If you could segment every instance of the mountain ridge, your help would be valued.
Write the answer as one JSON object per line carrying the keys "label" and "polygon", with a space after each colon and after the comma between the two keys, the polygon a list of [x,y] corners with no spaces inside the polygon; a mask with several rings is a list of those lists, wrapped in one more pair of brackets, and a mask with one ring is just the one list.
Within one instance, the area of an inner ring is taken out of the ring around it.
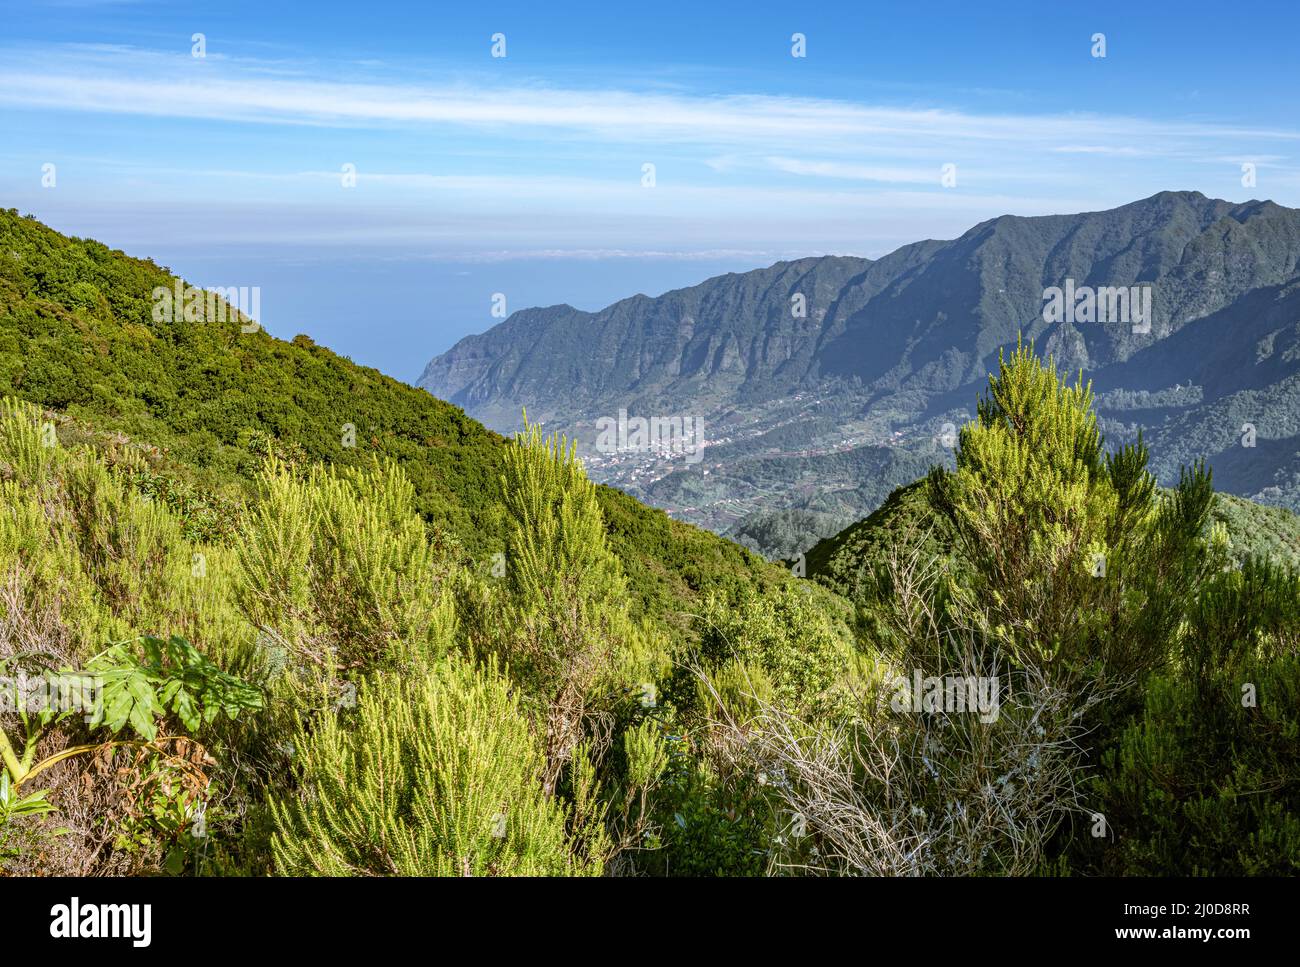
{"label": "mountain ridge", "polygon": [[[635,295],[593,312],[555,306],[520,310],[488,332],[467,337],[429,362],[418,383],[452,402],[468,406],[470,411],[499,395],[501,388],[520,393],[528,373],[507,372],[509,359],[488,356],[498,342],[526,329],[530,338],[551,339],[557,322],[573,326],[585,322],[609,327],[631,309],[645,307],[655,314],[653,336],[660,331],[663,310],[678,307],[689,310],[734,280],[752,280],[769,292],[792,274],[811,283],[808,318],[818,323],[829,317],[834,321],[814,340],[835,360],[818,360],[822,368],[808,368],[799,376],[848,375],[879,377],[883,371],[870,363],[866,373],[852,337],[860,334],[868,319],[845,314],[845,298],[864,304],[882,293],[898,299],[913,282],[913,257],[943,250],[951,258],[994,254],[1010,260],[1018,253],[987,253],[982,250],[1014,233],[1024,246],[1045,226],[1061,237],[1037,260],[1044,264],[1024,302],[1041,310],[1041,287],[1072,275],[1086,284],[1096,273],[1075,271],[1068,254],[1082,239],[1098,232],[1097,218],[1139,226],[1126,232],[1134,241],[1105,254],[1108,285],[1140,280],[1154,257],[1156,270],[1173,268],[1183,261],[1189,246],[1219,223],[1228,233],[1254,219],[1282,213],[1292,221],[1288,235],[1290,257],[1274,282],[1297,271],[1298,213],[1263,199],[1236,204],[1207,197],[1198,192],[1165,192],[1110,210],[1072,215],[1019,216],[1004,215],[981,222],[953,240],[925,240],[909,243],[876,260],[847,256],[824,256],[784,261],[745,273],[729,273],[655,297]],[[479,366],[474,380],[448,378],[447,368],[462,355],[477,350],[473,361],[492,360],[488,371]],[[818,281],[835,281],[831,269],[857,269],[851,277],[844,277],[833,299],[819,298]],[[981,359],[997,346],[1010,343],[1004,330],[977,347]],[[1170,238],[1147,239],[1153,224],[1184,236],[1176,247]],[[678,323],[693,338],[697,313],[687,311]],[[634,377],[619,389],[640,391],[641,367],[630,370]],[[484,384],[484,378],[494,374],[505,382],[497,391]],[[769,344],[781,338],[779,330],[764,332]],[[710,348],[715,350],[725,347],[725,338],[715,338]],[[1195,216],[1196,233],[1187,231],[1187,218]],[[1148,243],[1135,253],[1134,242],[1144,237]],[[825,269],[829,279],[813,278],[817,269]],[[764,306],[766,321],[772,322],[771,305]],[[1134,270],[1132,257],[1141,254],[1141,264]],[[722,323],[732,321],[725,305]],[[1017,312],[1016,319],[1034,318],[1025,312]],[[1157,309],[1165,315],[1188,315]],[[852,349],[847,357],[836,349]]]}
{"label": "mountain ridge", "polygon": [[[764,441],[776,428],[808,426],[809,439],[784,446],[783,454],[903,445],[923,454],[945,425],[971,418],[970,402],[1004,348],[1026,338],[1065,371],[1080,371],[1118,399],[1126,393],[1178,400],[1173,405],[1104,412],[1103,426],[1114,443],[1128,442],[1141,430],[1153,444],[1153,465],[1165,485],[1176,481],[1178,464],[1202,457],[1225,464],[1224,482],[1242,495],[1300,508],[1300,458],[1292,450],[1290,412],[1300,412],[1289,303],[1257,321],[1273,293],[1289,293],[1300,281],[1300,212],[1265,199],[1231,202],[1188,191],[1165,191],[1106,211],[1036,216],[1002,215],[976,224],[955,239],[913,241],[877,259],[837,256],[810,257],[717,277],[655,297],[637,296],[593,312],[524,309],[485,333],[467,337],[429,362],[418,384],[500,430],[515,427],[521,411],[573,434],[596,476],[719,533],[731,530],[749,514],[796,508],[842,516],[846,507],[819,506],[771,487],[753,495],[744,462],[777,456]],[[603,455],[593,449],[595,419],[621,410],[643,414],[696,414],[709,426],[709,440],[729,441],[726,464],[702,463],[710,480],[690,480],[687,469]],[[1126,318],[1094,322],[1044,318],[1045,292],[1069,284],[1092,289],[1150,290],[1149,333]],[[1269,443],[1248,454],[1227,452],[1242,422],[1252,422]],[[852,513],[864,517],[901,479],[879,480]],[[1263,339],[1280,346],[1271,362],[1255,364],[1248,343]],[[1212,361],[1221,353],[1232,356],[1232,385],[1224,387]],[[1204,325],[1178,340],[1186,326],[1213,318],[1219,336],[1206,338]],[[752,441],[752,452],[737,454],[737,440]],[[1255,418],[1228,425],[1253,407]]]}

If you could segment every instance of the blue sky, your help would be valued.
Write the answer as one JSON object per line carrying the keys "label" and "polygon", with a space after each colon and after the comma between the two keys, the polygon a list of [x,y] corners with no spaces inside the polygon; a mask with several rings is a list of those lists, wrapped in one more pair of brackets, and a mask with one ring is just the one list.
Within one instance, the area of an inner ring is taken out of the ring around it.
{"label": "blue sky", "polygon": [[[1292,3],[749,3],[541,4],[347,3],[25,2],[4,7],[0,59],[0,204],[169,266],[200,285],[260,285],[265,325],[278,336],[302,333],[406,381],[460,336],[489,328],[492,294],[505,293],[509,310],[562,301],[591,310],[636,292],[651,293],[792,257],[829,253],[877,256],[921,237],[952,237],[989,216],[1104,209],[1166,189],[1195,189],[1234,201],[1261,197],[1300,206],[1300,114],[1294,102],[1300,5]],[[794,33],[806,36],[806,57],[790,56]],[[192,57],[193,34],[205,35],[206,57]],[[491,56],[496,33],[505,34],[505,57]],[[1255,165],[1255,187],[1242,185],[1244,163]],[[1105,34],[1106,57],[1091,56],[1098,32]],[[45,164],[55,164],[55,186],[41,185]],[[944,187],[940,172],[955,164],[956,185]],[[344,165],[355,165],[355,187],[344,187]]]}

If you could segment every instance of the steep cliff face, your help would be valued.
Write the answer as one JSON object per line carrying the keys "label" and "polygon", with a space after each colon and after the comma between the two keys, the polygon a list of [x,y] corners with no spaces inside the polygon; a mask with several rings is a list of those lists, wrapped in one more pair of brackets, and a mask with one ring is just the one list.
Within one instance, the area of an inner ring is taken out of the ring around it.
{"label": "steep cliff face", "polygon": [[[1110,211],[1030,218],[1004,216],[976,225],[956,240],[915,242],[877,260],[831,257],[805,259],[714,279],[655,298],[636,296],[592,314],[564,306],[520,311],[487,333],[467,338],[429,364],[420,384],[502,431],[518,426],[521,411],[572,431],[584,447],[592,421],[623,409],[642,414],[694,413],[704,418],[720,459],[699,471],[634,472],[635,458],[592,462],[593,473],[685,517],[720,530],[736,526],[750,514],[788,508],[835,515],[867,513],[893,485],[908,482],[879,468],[908,468],[935,453],[933,438],[942,423],[966,419],[1000,351],[1023,335],[1065,370],[1084,372],[1104,394],[1097,406],[1108,438],[1119,443],[1144,432],[1163,483],[1176,482],[1179,464],[1209,458],[1226,490],[1300,507],[1300,353],[1295,348],[1300,276],[1300,211],[1267,202],[1228,203],[1193,192],[1164,192]],[[1240,446],[1244,423],[1256,427],[1256,446]],[[842,453],[855,452],[847,471]]]}
{"label": "steep cliff face", "polygon": [[[854,378],[869,387],[945,392],[982,379],[995,352],[1024,332],[1073,368],[1094,370],[1125,359],[1177,331],[1189,321],[1223,309],[1254,288],[1281,284],[1296,274],[1300,254],[1300,212],[1263,201],[1236,205],[1191,193],[1166,192],[1110,211],[1034,218],[1006,216],[975,226],[955,241],[911,244],[879,260],[827,257],[780,263],[757,271],[723,276],[655,298],[634,296],[593,314],[566,306],[521,310],[487,333],[467,338],[428,364],[419,385],[479,416],[528,407],[552,417],[573,421],[614,401],[677,406],[736,396],[778,398],[826,377]],[[1151,332],[1135,333],[1127,321],[1043,320],[1043,289],[1068,282],[1080,287],[1151,287]]]}
{"label": "steep cliff face", "polygon": [[[831,257],[782,263],[754,272],[727,275],[653,299],[636,295],[593,314],[566,306],[521,310],[485,334],[468,337],[429,363],[418,384],[474,413],[492,414],[496,409],[527,405],[542,415],[573,415],[614,398],[630,400],[692,395],[706,385],[713,394],[736,392],[747,383],[778,379],[798,383],[810,369],[827,319],[827,306],[873,263],[861,259]],[[796,314],[791,300],[798,293],[804,293],[809,311]]]}

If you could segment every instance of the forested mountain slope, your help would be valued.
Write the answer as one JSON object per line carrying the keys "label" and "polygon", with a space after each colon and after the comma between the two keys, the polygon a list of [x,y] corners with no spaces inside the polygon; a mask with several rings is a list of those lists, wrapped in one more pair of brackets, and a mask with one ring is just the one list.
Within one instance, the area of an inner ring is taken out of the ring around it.
{"label": "forested mountain slope", "polygon": [[[414,483],[416,509],[445,540],[453,542],[471,565],[488,569],[503,543],[499,513],[501,462],[505,441],[454,406],[337,355],[302,335],[285,342],[262,331],[244,332],[239,321],[160,322],[153,320],[154,287],[174,288],[175,277],[151,261],[131,258],[96,241],[70,238],[12,210],[0,210],[0,397],[11,394],[97,430],[118,432],[159,449],[157,463],[196,491],[203,506],[244,492],[267,451],[303,461],[362,467],[376,458],[393,458]],[[677,521],[614,490],[601,487],[599,498],[612,546],[624,563],[638,604],[670,618],[691,609],[700,589],[735,585],[760,585],[788,578],[736,545]]]}

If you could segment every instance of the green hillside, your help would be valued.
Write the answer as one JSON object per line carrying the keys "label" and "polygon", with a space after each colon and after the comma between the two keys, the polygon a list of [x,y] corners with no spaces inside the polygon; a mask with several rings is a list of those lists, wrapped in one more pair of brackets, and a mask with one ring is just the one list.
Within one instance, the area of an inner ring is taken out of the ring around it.
{"label": "green hillside", "polygon": [[896,489],[875,512],[833,536],[817,542],[806,553],[806,572],[808,577],[854,600],[861,600],[862,584],[873,568],[883,564],[890,550],[919,544],[927,557],[938,557],[952,544],[952,533],[929,506],[924,480]]}
{"label": "green hillside", "polygon": [[[449,404],[323,348],[303,334],[285,342],[259,330],[247,334],[236,321],[156,322],[152,317],[154,287],[172,288],[176,277],[151,261],[131,258],[96,241],[65,237],[31,218],[0,210],[0,396],[13,395],[100,431],[121,433],[159,448],[156,466],[205,496],[199,503],[243,493],[268,450],[301,461],[363,466],[376,456],[394,458],[414,485],[416,509],[442,537],[457,545],[466,561],[485,568],[504,543],[499,510],[501,459],[505,440]],[[601,488],[599,498],[612,548],[622,560],[640,608],[680,624],[701,589],[770,584],[787,578],[741,547],[674,520],[614,490]],[[343,446],[345,423],[355,426],[355,447]]]}
{"label": "green hillside", "polygon": [[1234,554],[1240,559],[1252,554],[1266,557],[1293,569],[1300,570],[1300,516],[1284,508],[1259,504],[1228,494],[1218,493],[1213,517],[1227,528]]}

